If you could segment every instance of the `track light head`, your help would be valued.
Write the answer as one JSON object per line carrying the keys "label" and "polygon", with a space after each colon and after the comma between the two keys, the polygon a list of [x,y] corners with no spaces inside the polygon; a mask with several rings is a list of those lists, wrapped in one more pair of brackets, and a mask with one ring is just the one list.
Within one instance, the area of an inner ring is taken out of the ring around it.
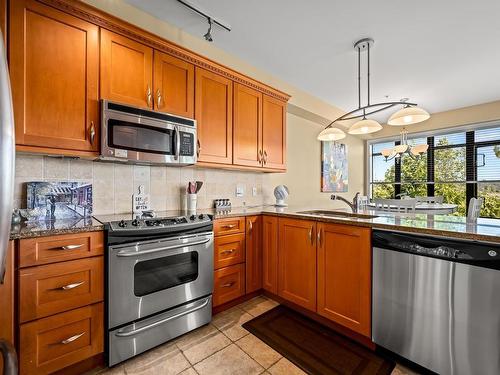
{"label": "track light head", "polygon": [[213,40],[211,33],[212,27],[212,19],[210,18],[208,18],[209,27],[207,32],[204,36],[205,40],[209,42],[212,42]]}

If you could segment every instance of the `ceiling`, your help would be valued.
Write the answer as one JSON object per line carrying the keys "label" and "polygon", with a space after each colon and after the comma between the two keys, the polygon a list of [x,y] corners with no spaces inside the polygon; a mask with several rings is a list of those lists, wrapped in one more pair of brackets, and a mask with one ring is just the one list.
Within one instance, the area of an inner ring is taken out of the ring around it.
{"label": "ceiling", "polygon": [[[349,110],[357,107],[357,57],[352,45],[357,39],[368,36],[376,39],[371,54],[371,101],[397,100],[407,97],[432,113],[496,100],[500,99],[500,0],[423,0],[419,1],[373,0],[346,1],[338,0],[303,1],[299,0],[191,0],[216,17],[224,20],[232,26],[232,32],[226,32],[214,25],[214,45],[287,82],[344,110]],[[207,21],[175,0],[124,0],[128,3],[201,38],[207,30]],[[367,78],[363,70],[362,79]]]}

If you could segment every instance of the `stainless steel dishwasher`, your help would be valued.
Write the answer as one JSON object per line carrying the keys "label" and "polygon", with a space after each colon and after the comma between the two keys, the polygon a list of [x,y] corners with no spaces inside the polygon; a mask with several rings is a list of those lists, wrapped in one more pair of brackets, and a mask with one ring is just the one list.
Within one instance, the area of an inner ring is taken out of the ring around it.
{"label": "stainless steel dishwasher", "polygon": [[439,374],[467,374],[500,375],[500,245],[404,234],[377,230],[373,232],[373,305],[372,339],[377,344]]}

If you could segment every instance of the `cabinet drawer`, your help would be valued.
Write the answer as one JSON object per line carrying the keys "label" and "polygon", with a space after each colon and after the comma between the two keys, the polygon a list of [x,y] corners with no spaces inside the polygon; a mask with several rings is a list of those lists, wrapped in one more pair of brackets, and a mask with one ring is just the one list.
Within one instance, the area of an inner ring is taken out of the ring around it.
{"label": "cabinet drawer", "polygon": [[244,262],[245,260],[245,234],[237,234],[235,235],[231,235],[216,237],[214,241],[214,269],[217,269]]}
{"label": "cabinet drawer", "polygon": [[104,267],[103,256],[84,259],[21,269],[19,273],[19,309],[20,321],[24,322],[83,306],[103,300],[104,285],[103,280]]}
{"label": "cabinet drawer", "polygon": [[103,337],[103,303],[95,304],[24,324],[20,325],[20,374],[48,374],[93,356],[103,351],[104,342]]}
{"label": "cabinet drawer", "polygon": [[103,238],[103,231],[97,232],[89,232],[54,236],[20,240],[19,257],[19,266],[24,267],[57,262],[83,258],[103,254],[104,243]]}
{"label": "cabinet drawer", "polygon": [[245,232],[245,217],[238,217],[236,218],[218,219],[214,221],[214,235],[217,236],[232,234],[243,233]]}
{"label": "cabinet drawer", "polygon": [[245,293],[245,264],[239,264],[220,269],[215,271],[214,276],[214,282],[213,305],[217,306],[230,301],[244,295]]}

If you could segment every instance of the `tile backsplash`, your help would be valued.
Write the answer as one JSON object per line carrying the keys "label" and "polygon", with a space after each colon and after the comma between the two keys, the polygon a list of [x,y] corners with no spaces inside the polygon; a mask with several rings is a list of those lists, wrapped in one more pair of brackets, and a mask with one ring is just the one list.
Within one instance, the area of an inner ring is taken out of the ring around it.
{"label": "tile backsplash", "polygon": [[[185,167],[145,166],[98,162],[76,159],[59,158],[44,156],[16,154],[15,207],[24,208],[26,203],[26,182],[33,181],[73,181],[93,183],[93,205],[94,215],[131,212],[132,206],[132,195],[137,189],[139,185],[144,185],[146,192],[150,194],[152,208],[156,210],[174,210],[183,208],[183,197],[188,181],[199,180],[205,182],[198,196],[197,204],[200,209],[212,207],[214,198],[229,198],[234,206],[250,206],[263,204],[263,173],[232,171],[216,169]],[[243,190],[243,196],[237,198],[235,192],[237,187]],[[256,187],[256,195],[252,194]]]}

